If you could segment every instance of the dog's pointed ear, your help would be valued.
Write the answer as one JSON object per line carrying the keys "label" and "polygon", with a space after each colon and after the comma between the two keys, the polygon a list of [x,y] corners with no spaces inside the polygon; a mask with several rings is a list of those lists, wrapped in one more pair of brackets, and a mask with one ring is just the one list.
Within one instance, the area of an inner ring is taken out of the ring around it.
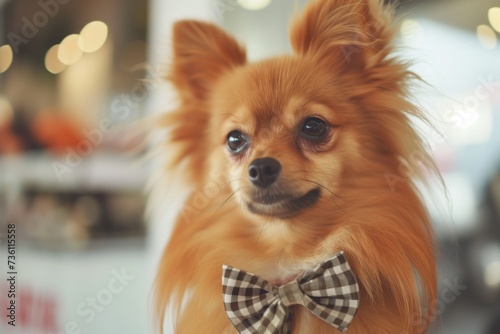
{"label": "dog's pointed ear", "polygon": [[337,64],[341,64],[347,68],[354,68],[363,69],[383,59],[383,54],[392,36],[389,26],[392,18],[392,11],[383,5],[382,0],[313,0],[306,8],[302,14],[297,16],[291,25],[290,36],[292,47],[296,53],[304,56],[308,55],[316,57],[321,61],[326,61]]}
{"label": "dog's pointed ear", "polygon": [[173,29],[173,50],[174,50],[172,71],[170,77],[181,93],[197,99],[204,99],[210,91],[214,83],[224,72],[246,63],[246,52],[235,40],[213,24],[191,20],[184,20],[175,23]]}

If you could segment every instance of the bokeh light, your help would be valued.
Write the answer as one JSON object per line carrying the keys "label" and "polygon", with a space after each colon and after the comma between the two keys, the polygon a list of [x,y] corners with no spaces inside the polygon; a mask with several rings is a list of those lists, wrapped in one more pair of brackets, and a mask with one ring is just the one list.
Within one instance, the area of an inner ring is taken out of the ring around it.
{"label": "bokeh light", "polygon": [[238,4],[245,9],[250,10],[260,10],[268,6],[271,2],[271,0],[238,0]]}
{"label": "bokeh light", "polygon": [[57,53],[59,59],[63,64],[67,65],[71,65],[77,62],[81,57],[83,53],[79,46],[79,42],[80,36],[76,34],[72,34],[64,38],[59,47]]}
{"label": "bokeh light", "polygon": [[82,29],[80,33],[79,48],[83,51],[87,53],[95,52],[101,48],[104,44],[107,38],[108,34],[108,27],[104,22],[100,21],[94,21],[89,23]]}
{"label": "bokeh light", "polygon": [[10,45],[4,45],[0,47],[0,73],[4,72],[9,68],[12,63],[13,59],[13,53],[12,49]]}
{"label": "bokeh light", "polygon": [[489,21],[491,25],[496,31],[500,33],[500,7],[494,7],[489,9],[488,14]]}
{"label": "bokeh light", "polygon": [[66,65],[59,60],[58,56],[59,44],[52,46],[47,52],[45,58],[45,66],[46,68],[50,73],[57,74],[63,71],[66,67]]}

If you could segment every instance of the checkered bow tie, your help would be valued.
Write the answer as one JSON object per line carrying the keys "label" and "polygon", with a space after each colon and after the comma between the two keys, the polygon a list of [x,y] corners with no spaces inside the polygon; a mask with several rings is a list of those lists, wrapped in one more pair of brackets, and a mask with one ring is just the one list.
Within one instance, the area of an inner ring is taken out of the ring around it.
{"label": "checkered bow tie", "polygon": [[278,287],[273,286],[267,281],[253,274],[227,266],[223,266],[223,297],[226,311],[229,318],[240,334],[290,334],[292,326],[291,314],[287,308],[292,305],[303,305],[313,314],[329,324],[344,332],[346,331],[354,316],[359,305],[359,287],[356,278],[347,261],[343,252],[339,252],[328,260],[322,263],[312,270],[304,273],[301,277],[285,285]]}

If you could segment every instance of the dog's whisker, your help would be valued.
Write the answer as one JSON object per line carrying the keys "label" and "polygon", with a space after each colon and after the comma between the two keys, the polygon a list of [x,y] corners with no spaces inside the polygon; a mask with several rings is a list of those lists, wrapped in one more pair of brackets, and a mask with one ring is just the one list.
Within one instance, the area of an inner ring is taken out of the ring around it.
{"label": "dog's whisker", "polygon": [[208,220],[207,224],[211,222],[212,219],[219,210],[233,197],[236,193],[237,192],[243,188],[240,187],[234,191],[226,198],[222,204],[217,207],[211,215],[209,219]]}
{"label": "dog's whisker", "polygon": [[302,180],[313,184],[321,188],[322,189],[326,190],[326,191],[334,196],[333,201],[333,202],[337,207],[338,209],[344,213],[344,214],[349,215],[336,201],[336,199],[341,200],[347,203],[352,204],[352,203],[347,201],[335,193],[325,186],[317,182],[307,179],[302,179]]}
{"label": "dog's whisker", "polygon": [[295,218],[300,221],[302,223],[309,226],[313,226],[316,225],[302,218],[299,217]]}
{"label": "dog's whisker", "polygon": [[261,235],[265,226],[269,219],[269,217],[266,217],[262,226],[259,233],[257,241],[258,240],[260,240]]}
{"label": "dog's whisker", "polygon": [[348,201],[344,198],[334,192],[330,189],[325,186],[324,185],[312,180],[305,178],[300,179],[302,180],[311,183],[320,187],[328,192],[334,196],[338,199],[350,204],[354,204],[353,203]]}
{"label": "dog's whisker", "polygon": [[241,178],[237,178],[228,182],[227,185],[228,185],[234,182],[241,180],[243,178],[239,177]]}

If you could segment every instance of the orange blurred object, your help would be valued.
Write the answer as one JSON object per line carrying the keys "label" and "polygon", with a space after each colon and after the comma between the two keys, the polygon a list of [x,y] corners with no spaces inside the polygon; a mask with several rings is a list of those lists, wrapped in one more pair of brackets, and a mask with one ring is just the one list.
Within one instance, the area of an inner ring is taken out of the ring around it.
{"label": "orange blurred object", "polygon": [[50,150],[60,153],[67,147],[74,148],[83,138],[83,136],[74,120],[63,114],[56,111],[47,111],[41,113],[33,120],[32,129],[33,136]]}

